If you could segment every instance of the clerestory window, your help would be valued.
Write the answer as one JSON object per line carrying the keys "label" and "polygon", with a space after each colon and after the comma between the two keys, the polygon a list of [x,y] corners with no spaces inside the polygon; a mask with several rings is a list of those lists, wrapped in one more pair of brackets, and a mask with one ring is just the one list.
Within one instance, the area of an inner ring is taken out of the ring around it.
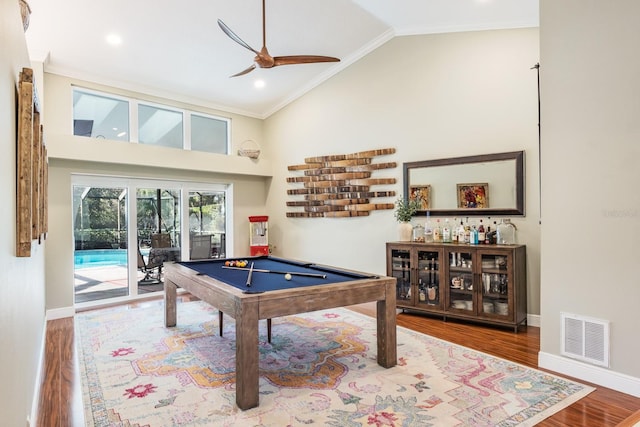
{"label": "clerestory window", "polygon": [[110,140],[116,140],[196,151],[221,154],[229,154],[230,131],[230,119],[143,101],[99,92],[81,88],[73,87],[73,135]]}

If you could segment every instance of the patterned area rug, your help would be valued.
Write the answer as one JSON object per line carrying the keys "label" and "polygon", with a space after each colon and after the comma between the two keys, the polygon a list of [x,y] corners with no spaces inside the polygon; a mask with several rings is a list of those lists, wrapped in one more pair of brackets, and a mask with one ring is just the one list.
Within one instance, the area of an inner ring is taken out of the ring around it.
{"label": "patterned area rug", "polygon": [[120,307],[76,314],[76,332],[80,343],[79,354],[87,426],[289,426],[320,425],[341,427],[366,426],[531,426],[590,393],[592,388],[402,328],[398,326],[398,366],[386,370],[376,364],[375,319],[344,309],[334,309],[274,319],[272,344],[266,342],[266,321],[260,322],[260,406],[244,412],[235,406],[235,336],[233,319],[225,315],[224,337],[218,336],[218,312],[204,302],[179,302],[177,328],[164,328],[162,304],[133,309]]}

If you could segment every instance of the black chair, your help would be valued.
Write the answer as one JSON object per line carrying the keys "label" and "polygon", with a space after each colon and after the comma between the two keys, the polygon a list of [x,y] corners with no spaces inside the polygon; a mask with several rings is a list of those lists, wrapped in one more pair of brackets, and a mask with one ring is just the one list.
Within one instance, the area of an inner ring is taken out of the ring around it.
{"label": "black chair", "polygon": [[205,235],[194,235],[190,236],[190,241],[191,245],[190,250],[190,259],[193,260],[204,259],[208,259],[212,257],[212,252],[213,246],[212,239],[213,235],[207,234]]}
{"label": "black chair", "polygon": [[138,285],[153,285],[162,283],[161,280],[161,269],[162,263],[156,264],[151,263],[147,264],[144,259],[139,246],[137,247],[138,253],[138,270],[145,274],[144,278],[138,281]]}

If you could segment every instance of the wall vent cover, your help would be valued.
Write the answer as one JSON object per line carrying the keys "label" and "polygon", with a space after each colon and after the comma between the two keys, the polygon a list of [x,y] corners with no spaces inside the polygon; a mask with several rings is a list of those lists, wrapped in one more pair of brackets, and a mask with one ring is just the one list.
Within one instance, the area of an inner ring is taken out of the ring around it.
{"label": "wall vent cover", "polygon": [[561,313],[562,331],[562,346],[561,353],[562,355],[600,366],[609,367],[609,321],[590,318],[573,314],[565,313]]}

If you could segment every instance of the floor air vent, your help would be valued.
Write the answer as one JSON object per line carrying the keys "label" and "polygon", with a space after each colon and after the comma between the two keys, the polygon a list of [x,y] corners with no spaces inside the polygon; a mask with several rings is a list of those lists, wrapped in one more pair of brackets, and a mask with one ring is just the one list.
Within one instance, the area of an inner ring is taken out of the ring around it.
{"label": "floor air vent", "polygon": [[561,313],[562,329],[562,348],[561,352],[563,355],[600,366],[609,367],[609,321],[594,319],[567,313]]}

